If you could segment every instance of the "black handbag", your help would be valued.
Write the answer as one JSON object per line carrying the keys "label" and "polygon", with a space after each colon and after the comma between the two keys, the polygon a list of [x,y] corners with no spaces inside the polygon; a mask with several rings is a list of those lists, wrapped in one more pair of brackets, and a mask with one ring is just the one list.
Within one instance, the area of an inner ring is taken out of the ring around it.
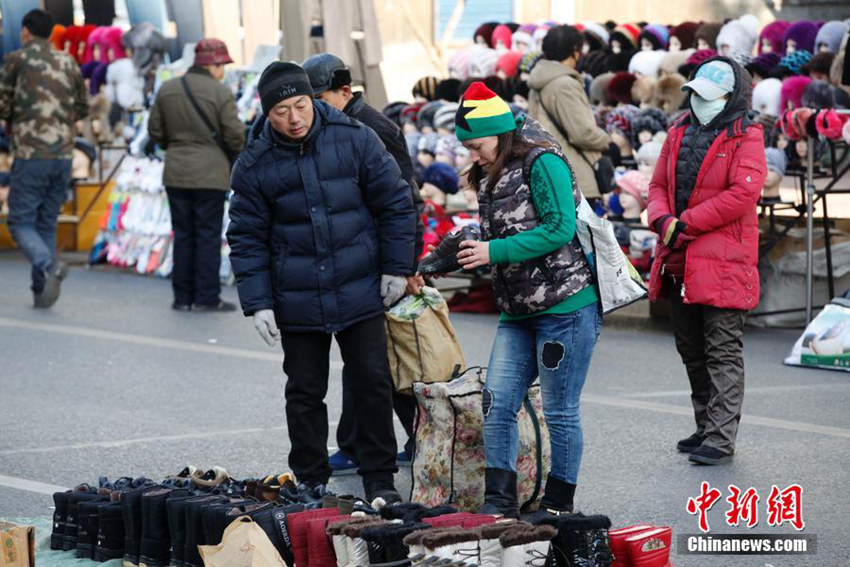
{"label": "black handbag", "polygon": [[[611,192],[616,188],[615,169],[613,162],[609,156],[604,153],[595,163],[591,163],[580,149],[573,145],[576,150],[584,161],[590,166],[593,171],[600,193],[605,194]],[[572,145],[568,133],[552,115],[545,106],[542,101],[542,93],[539,98],[540,105],[546,114],[550,122],[554,125],[565,140]]]}
{"label": "black handbag", "polygon": [[209,131],[211,136],[227,158],[232,168],[237,156],[231,153],[224,142],[221,136],[198,105],[188,85],[186,75],[181,78],[181,84],[192,106]]}

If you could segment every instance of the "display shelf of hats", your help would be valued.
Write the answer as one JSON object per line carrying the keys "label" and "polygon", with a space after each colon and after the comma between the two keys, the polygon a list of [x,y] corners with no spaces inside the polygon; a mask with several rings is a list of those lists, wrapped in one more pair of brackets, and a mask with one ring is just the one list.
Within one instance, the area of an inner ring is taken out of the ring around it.
{"label": "display shelf of hats", "polygon": [[[76,138],[72,154],[72,163],[71,180],[67,192],[66,200],[57,219],[57,245],[59,251],[80,251],[89,249],[97,231],[97,217],[107,206],[108,190],[102,192],[92,169],[97,156],[96,148],[86,138]],[[8,164],[5,159],[0,159],[0,173],[5,171],[6,175],[0,175],[0,247],[9,248],[16,246],[5,225],[8,213],[5,200],[9,184]]]}
{"label": "display shelf of hats", "polygon": [[[139,274],[169,277],[173,268],[173,240],[169,205],[167,195],[162,184],[163,162],[146,157],[128,156],[120,166],[113,189],[108,196],[108,207],[99,218],[99,231],[94,240],[89,257],[89,266],[106,265],[134,271]],[[229,259],[229,248],[222,232],[222,256],[221,281],[232,285],[233,277]],[[225,212],[225,231],[227,218],[227,206]]]}

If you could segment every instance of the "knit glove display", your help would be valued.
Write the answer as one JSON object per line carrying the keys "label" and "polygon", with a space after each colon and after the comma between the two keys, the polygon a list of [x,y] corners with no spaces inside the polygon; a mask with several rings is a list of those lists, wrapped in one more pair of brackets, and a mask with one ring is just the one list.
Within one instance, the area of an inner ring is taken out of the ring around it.
{"label": "knit glove display", "polygon": [[657,231],[661,238],[665,246],[671,249],[676,249],[683,248],[695,238],[684,233],[688,225],[671,215],[667,215],[656,222]]}
{"label": "knit glove display", "polygon": [[380,292],[385,307],[389,308],[404,296],[407,285],[407,278],[403,276],[388,275],[384,274],[381,278]]}
{"label": "knit glove display", "polygon": [[274,346],[276,341],[280,339],[280,333],[275,318],[273,309],[263,309],[254,313],[253,318],[254,327],[263,340],[270,346]]}

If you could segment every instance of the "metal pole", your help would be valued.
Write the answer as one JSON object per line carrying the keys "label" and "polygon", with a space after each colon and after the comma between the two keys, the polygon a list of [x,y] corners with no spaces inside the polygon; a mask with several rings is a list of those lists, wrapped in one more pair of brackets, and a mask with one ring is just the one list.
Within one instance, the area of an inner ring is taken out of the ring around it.
{"label": "metal pole", "polygon": [[806,323],[811,322],[812,318],[813,286],[813,215],[815,187],[813,177],[814,155],[814,141],[810,136],[807,141],[807,179],[806,196],[807,218],[806,243],[807,260],[806,261]]}

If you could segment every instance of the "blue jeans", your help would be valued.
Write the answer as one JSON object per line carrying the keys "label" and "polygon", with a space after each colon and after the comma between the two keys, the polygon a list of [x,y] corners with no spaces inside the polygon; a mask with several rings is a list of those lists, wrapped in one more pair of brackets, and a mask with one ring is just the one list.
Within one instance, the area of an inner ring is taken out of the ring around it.
{"label": "blue jeans", "polygon": [[583,439],[579,413],[580,395],[586,378],[594,347],[601,329],[601,316],[597,302],[571,313],[562,315],[543,315],[523,320],[500,322],[490,359],[483,400],[486,467],[516,471],[518,444],[517,414],[529,387],[539,375],[540,380],[544,414],[551,441],[551,476],[568,483],[576,484],[583,450]]}
{"label": "blue jeans", "polygon": [[32,291],[39,294],[44,288],[44,272],[56,263],[56,245],[57,219],[70,185],[71,167],[71,159],[15,159],[10,174],[10,182],[8,227],[13,238],[32,264]]}

